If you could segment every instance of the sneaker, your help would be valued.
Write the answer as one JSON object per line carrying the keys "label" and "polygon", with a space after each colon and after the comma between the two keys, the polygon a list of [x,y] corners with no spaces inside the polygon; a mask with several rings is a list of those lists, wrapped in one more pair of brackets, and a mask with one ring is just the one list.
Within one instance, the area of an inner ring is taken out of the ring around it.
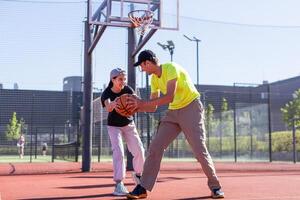
{"label": "sneaker", "polygon": [[133,191],[127,194],[127,199],[139,199],[146,198],[147,196],[147,192],[145,188],[143,188],[140,184],[136,186]]}
{"label": "sneaker", "polygon": [[213,199],[225,198],[224,197],[224,192],[220,189],[222,188],[216,188],[218,189],[213,189],[212,191],[212,195],[211,195]]}
{"label": "sneaker", "polygon": [[118,196],[124,196],[129,193],[128,192],[128,191],[124,185],[123,182],[119,182],[121,183],[117,183],[115,187],[115,191],[114,189],[113,195]]}
{"label": "sneaker", "polygon": [[137,185],[141,184],[141,180],[140,182],[141,177],[142,176],[138,175],[134,172],[132,172],[132,178],[135,183],[135,185]]}

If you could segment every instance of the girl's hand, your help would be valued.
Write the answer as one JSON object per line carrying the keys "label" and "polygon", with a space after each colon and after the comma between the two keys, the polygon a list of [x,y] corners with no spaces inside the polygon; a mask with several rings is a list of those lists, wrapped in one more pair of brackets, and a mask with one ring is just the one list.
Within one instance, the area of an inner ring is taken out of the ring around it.
{"label": "girl's hand", "polygon": [[109,106],[109,110],[112,111],[114,108],[115,110],[115,108],[117,104],[116,102],[117,98],[115,100],[110,102]]}

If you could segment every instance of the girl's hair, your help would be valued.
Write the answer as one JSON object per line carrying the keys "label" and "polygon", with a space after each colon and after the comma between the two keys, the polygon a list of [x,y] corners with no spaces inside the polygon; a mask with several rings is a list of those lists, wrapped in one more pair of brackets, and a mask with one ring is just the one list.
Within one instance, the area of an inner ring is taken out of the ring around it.
{"label": "girl's hair", "polygon": [[110,81],[107,87],[108,89],[109,87],[109,89],[113,87],[113,83],[110,79]]}

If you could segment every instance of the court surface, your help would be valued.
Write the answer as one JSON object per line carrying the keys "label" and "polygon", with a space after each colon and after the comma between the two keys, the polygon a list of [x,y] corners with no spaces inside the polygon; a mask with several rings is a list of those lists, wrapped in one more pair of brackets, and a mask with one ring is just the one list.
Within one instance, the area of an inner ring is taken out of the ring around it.
{"label": "court surface", "polygon": [[[114,188],[114,184],[112,180],[112,163],[93,164],[94,172],[86,173],[80,173],[74,169],[80,167],[79,163],[23,164],[15,164],[12,172],[12,164],[0,164],[0,186],[1,200],[22,199],[41,199],[127,199],[124,197],[115,197],[111,195]],[[282,163],[216,163],[216,168],[227,199],[234,200],[290,200],[300,199],[300,164]],[[152,192],[148,194],[148,199],[159,200],[185,200],[210,199],[210,192],[206,184],[207,180],[200,167],[197,162],[164,162],[157,182]],[[129,191],[135,188],[129,171],[125,183]],[[32,167],[37,168],[39,164],[40,170],[35,170],[31,169],[31,173],[23,174],[20,170],[27,166],[27,172]],[[58,173],[64,167],[68,166],[69,172]],[[48,168],[48,174],[44,174]],[[70,170],[72,164],[74,168]],[[54,171],[49,170],[54,167]]]}

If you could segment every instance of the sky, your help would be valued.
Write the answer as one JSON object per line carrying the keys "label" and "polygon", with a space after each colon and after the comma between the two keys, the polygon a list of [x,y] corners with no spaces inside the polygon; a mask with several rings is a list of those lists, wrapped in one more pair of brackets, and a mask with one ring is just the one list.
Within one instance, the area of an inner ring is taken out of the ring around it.
{"label": "sky", "polygon": [[[144,48],[154,50],[162,63],[170,61],[169,52],[162,49],[156,42],[164,43],[168,40],[175,42],[174,61],[182,65],[189,73],[195,84],[197,80],[196,49],[196,43],[187,40],[183,35],[194,36],[200,39],[199,48],[199,83],[210,85],[232,85],[236,83],[261,83],[265,80],[272,82],[289,78],[300,75],[300,23],[299,0],[208,0],[179,0],[180,5],[179,31],[158,30]],[[76,0],[66,0],[62,1],[46,0],[0,0],[0,81],[5,89],[12,89],[15,82],[21,89],[50,90],[62,91],[63,77],[72,76],[81,76],[83,72],[83,24],[86,14],[86,5],[84,1]],[[93,88],[101,88],[108,83],[110,70],[116,67],[127,69],[127,32],[125,28],[108,27],[96,47],[93,56]],[[145,86],[144,75],[137,71],[137,87]]]}

